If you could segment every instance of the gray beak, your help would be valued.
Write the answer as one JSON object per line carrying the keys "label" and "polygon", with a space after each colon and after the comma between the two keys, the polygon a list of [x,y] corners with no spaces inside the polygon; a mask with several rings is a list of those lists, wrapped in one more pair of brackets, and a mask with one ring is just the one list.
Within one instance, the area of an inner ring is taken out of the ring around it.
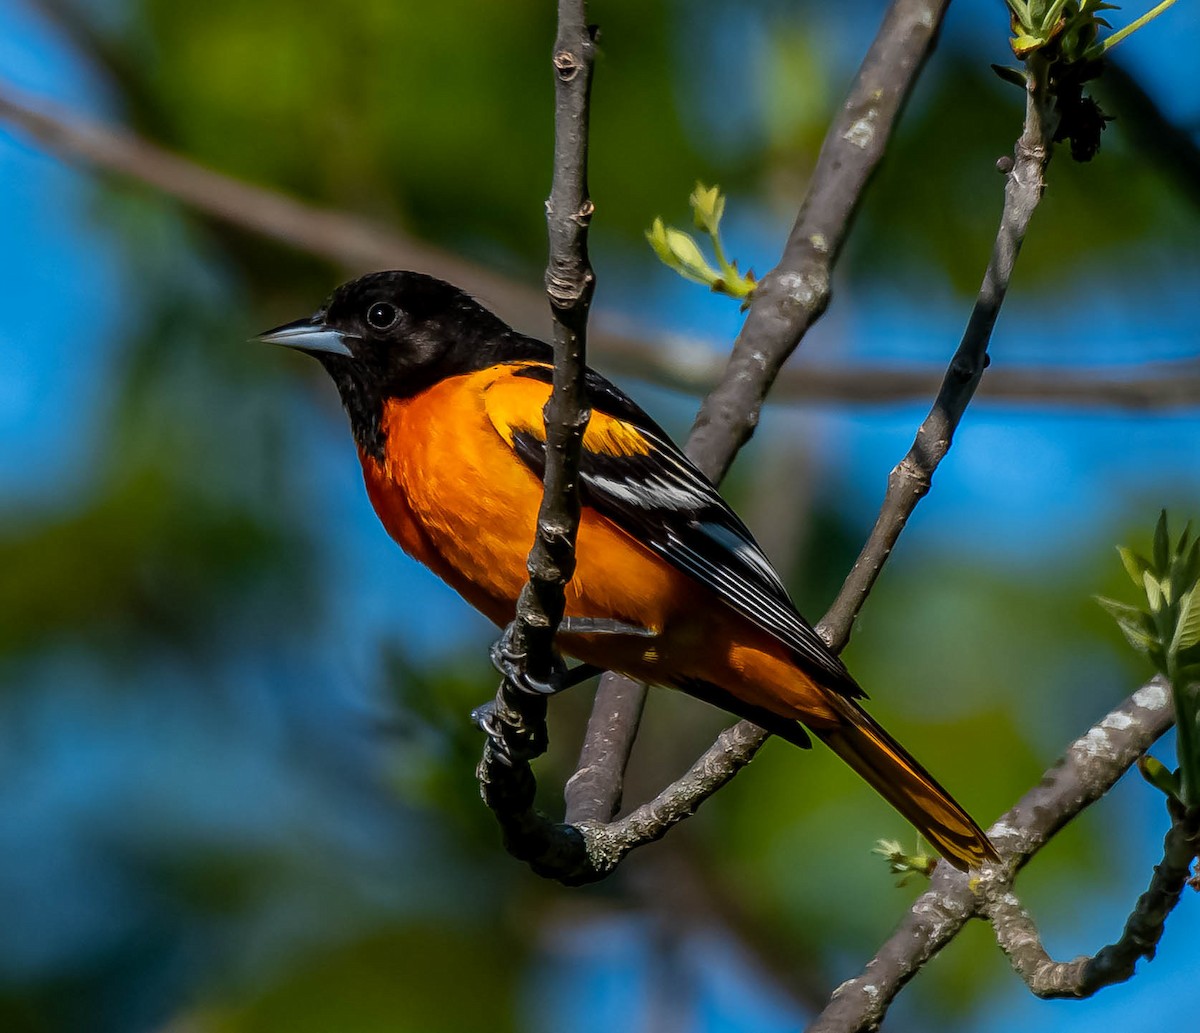
{"label": "gray beak", "polygon": [[282,325],[258,335],[258,340],[313,353],[326,353],[349,357],[354,357],[343,333],[327,328],[322,322],[314,321],[317,317],[309,317]]}

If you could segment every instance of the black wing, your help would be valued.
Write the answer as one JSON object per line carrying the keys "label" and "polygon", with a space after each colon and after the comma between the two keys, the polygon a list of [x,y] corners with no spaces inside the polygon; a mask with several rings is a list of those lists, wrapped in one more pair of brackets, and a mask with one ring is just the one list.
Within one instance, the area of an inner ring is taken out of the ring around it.
{"label": "black wing", "polygon": [[[627,530],[677,568],[713,590],[734,609],[790,647],[798,664],[824,685],[854,699],[865,695],[842,664],[795,608],[781,580],[748,529],[705,476],[638,405],[608,380],[589,368],[585,383],[590,408],[634,427],[648,448],[631,456],[584,449],[581,464],[581,493],[583,501]],[[512,439],[517,453],[540,477],[544,469],[545,443],[533,432],[517,431]],[[549,383],[553,371],[544,365],[523,366],[517,374]]]}

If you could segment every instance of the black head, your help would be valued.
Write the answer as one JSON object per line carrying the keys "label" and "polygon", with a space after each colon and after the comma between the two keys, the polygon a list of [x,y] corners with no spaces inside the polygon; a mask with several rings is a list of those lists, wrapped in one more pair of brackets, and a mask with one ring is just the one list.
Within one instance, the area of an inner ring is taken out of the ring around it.
{"label": "black head", "polygon": [[380,418],[386,399],[410,397],[446,377],[482,369],[497,362],[523,358],[550,361],[550,347],[519,334],[455,286],[422,273],[400,271],[371,273],[339,287],[314,315],[260,334],[260,340],[296,348],[318,359],[333,378],[347,410],[358,445],[374,455],[380,454],[383,446]]}

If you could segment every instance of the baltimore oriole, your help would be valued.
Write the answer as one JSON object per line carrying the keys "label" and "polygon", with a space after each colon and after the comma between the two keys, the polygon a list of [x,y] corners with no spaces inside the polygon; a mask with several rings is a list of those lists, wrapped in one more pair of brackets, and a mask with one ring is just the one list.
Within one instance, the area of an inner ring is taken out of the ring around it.
{"label": "baltimore oriole", "polygon": [[[926,837],[952,865],[965,870],[997,857],[985,834],[934,778],[861,708],[862,689],[801,615],[750,532],[708,480],[644,411],[608,380],[588,369],[585,385],[592,414],[583,441],[576,573],[567,588],[565,618],[555,642],[569,656],[655,684],[675,687],[746,718],[799,747],[811,745],[805,728],[825,742]],[[542,494],[545,432],[542,411],[551,389],[552,349],[515,331],[460,290],[424,274],[394,271],[371,274],[338,288],[315,315],[268,331],[261,339],[311,353],[332,376],[348,413],[370,500],[391,537],[500,627],[508,624],[527,576],[526,559]]]}

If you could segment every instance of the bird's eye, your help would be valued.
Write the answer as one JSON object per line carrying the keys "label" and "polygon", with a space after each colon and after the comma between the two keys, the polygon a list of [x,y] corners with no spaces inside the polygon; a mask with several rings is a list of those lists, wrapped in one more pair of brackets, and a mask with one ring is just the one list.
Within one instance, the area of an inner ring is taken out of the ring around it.
{"label": "bird's eye", "polygon": [[396,307],[392,304],[380,302],[373,304],[369,309],[366,317],[368,325],[377,330],[385,330],[391,327],[396,321],[398,314]]}

